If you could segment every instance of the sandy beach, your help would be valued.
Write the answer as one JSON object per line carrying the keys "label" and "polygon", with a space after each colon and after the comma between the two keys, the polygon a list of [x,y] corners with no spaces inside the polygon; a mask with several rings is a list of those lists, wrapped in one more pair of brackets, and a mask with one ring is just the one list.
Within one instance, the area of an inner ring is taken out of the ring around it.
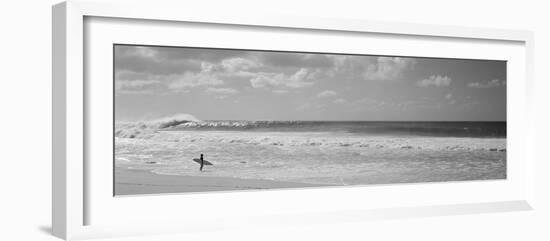
{"label": "sandy beach", "polygon": [[225,191],[236,190],[270,189],[277,188],[291,188],[316,187],[323,185],[289,182],[264,180],[256,179],[244,179],[224,177],[188,176],[166,175],[160,175],[144,170],[136,170],[124,168],[116,168],[115,195],[130,195],[191,192]]}

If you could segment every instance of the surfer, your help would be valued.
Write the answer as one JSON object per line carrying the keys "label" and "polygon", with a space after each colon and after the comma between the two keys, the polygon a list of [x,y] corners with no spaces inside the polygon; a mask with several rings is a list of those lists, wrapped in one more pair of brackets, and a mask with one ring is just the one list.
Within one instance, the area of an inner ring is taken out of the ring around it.
{"label": "surfer", "polygon": [[201,154],[200,157],[200,171],[202,172],[203,167],[204,165],[204,161],[203,154]]}
{"label": "surfer", "polygon": [[200,165],[200,169],[199,169],[202,173],[202,171],[204,167],[205,166],[209,165],[213,165],[212,163],[206,160],[205,161],[204,154],[200,154],[200,158],[193,158],[193,161]]}

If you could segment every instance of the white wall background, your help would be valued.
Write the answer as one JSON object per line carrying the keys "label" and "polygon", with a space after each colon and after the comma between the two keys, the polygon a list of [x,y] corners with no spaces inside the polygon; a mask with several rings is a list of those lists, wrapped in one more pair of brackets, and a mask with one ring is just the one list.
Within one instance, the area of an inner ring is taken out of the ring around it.
{"label": "white wall background", "polygon": [[[261,1],[245,0],[217,1],[204,0],[192,3],[211,6],[214,14],[238,14],[247,11],[271,11],[277,13],[293,15],[395,21],[498,28],[526,29],[535,31],[535,97],[537,113],[534,117],[537,130],[537,200],[536,211],[381,221],[319,225],[303,225],[281,229],[249,230],[224,230],[214,233],[197,233],[174,236],[127,238],[118,240],[341,240],[550,240],[549,224],[550,220],[550,166],[545,155],[546,137],[550,136],[550,107],[550,97],[547,93],[550,89],[548,69],[550,65],[550,13],[546,1],[525,0],[521,1],[475,0],[455,0],[451,1],[421,0],[410,1],[404,0],[331,0],[327,1],[301,0],[275,0]],[[17,1],[4,1],[0,10],[0,106],[0,145],[0,240],[57,240],[50,235],[51,175],[51,5],[59,1],[50,0],[21,0]]]}

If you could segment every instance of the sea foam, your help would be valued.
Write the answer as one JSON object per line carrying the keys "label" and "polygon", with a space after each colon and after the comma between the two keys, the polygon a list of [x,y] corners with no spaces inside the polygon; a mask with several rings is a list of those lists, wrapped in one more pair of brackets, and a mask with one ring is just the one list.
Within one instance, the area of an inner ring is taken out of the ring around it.
{"label": "sea foam", "polygon": [[175,115],[151,120],[130,122],[120,121],[115,122],[115,136],[123,138],[138,138],[147,139],[152,137],[158,130],[167,129],[190,122],[196,123],[200,123],[201,121],[192,115],[188,114],[177,114]]}

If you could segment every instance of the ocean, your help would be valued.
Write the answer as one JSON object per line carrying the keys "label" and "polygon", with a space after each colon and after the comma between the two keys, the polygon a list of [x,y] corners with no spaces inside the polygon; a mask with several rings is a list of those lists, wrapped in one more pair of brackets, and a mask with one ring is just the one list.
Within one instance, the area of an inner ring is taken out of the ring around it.
{"label": "ocean", "polygon": [[[150,171],[160,175],[171,175],[225,177],[272,180],[324,185],[384,184],[501,179],[506,179],[506,122],[382,122],[348,121],[341,122],[325,121],[209,121],[166,119],[161,121],[141,122],[115,122],[115,167]],[[204,172],[199,172],[199,166],[191,160],[198,157],[204,153],[205,159],[215,164],[205,168]]]}

